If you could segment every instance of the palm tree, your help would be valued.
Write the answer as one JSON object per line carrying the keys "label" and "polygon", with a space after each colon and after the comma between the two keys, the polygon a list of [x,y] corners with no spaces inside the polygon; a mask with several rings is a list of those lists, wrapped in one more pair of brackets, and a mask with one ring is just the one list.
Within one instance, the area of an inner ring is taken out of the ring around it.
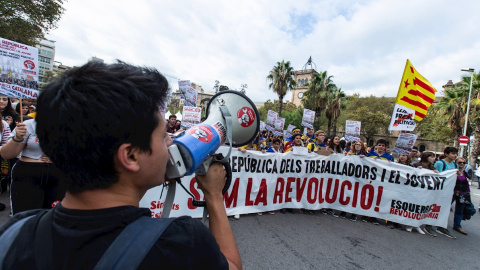
{"label": "palm tree", "polygon": [[468,97],[468,90],[463,87],[460,88],[456,86],[452,89],[445,89],[445,95],[439,103],[439,107],[445,115],[449,120],[449,127],[454,131],[455,137],[454,141],[454,145],[457,146],[458,141],[458,137],[462,134],[463,123],[465,114],[464,107],[467,101]]}
{"label": "palm tree", "polygon": [[462,78],[462,87],[469,90],[470,84],[471,79],[473,78],[472,85],[472,95],[471,106],[469,116],[469,121],[475,123],[474,138],[472,145],[472,151],[470,163],[472,166],[476,164],[477,159],[480,154],[480,73],[473,73],[473,76],[466,76]]}
{"label": "palm tree", "polygon": [[268,76],[267,75],[267,80],[270,80],[269,88],[273,90],[279,97],[278,114],[280,116],[282,111],[283,103],[283,99],[286,94],[289,90],[293,90],[293,88],[297,85],[293,77],[293,67],[290,66],[290,62],[282,60],[282,62],[277,62],[277,65],[273,67]]}
{"label": "palm tree", "polygon": [[316,123],[320,123],[321,113],[326,107],[330,91],[336,88],[335,84],[333,82],[333,76],[328,75],[327,71],[324,71],[320,73],[314,73],[310,83],[307,84],[308,88],[302,101],[305,108],[315,111],[315,116],[317,119]]}
{"label": "palm tree", "polygon": [[326,109],[325,113],[328,120],[328,128],[327,135],[330,136],[330,127],[333,126],[333,136],[337,135],[336,134],[336,130],[337,120],[340,116],[341,110],[346,108],[346,104],[347,98],[346,94],[339,88],[335,88],[330,91],[328,96]]}

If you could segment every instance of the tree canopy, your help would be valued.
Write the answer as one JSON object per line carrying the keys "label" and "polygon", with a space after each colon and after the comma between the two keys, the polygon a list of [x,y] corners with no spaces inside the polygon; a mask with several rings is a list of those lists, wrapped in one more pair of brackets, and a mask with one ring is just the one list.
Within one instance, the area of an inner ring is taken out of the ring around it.
{"label": "tree canopy", "polygon": [[44,39],[46,34],[57,27],[57,23],[60,19],[64,11],[63,4],[65,0],[32,0],[28,1],[22,0],[0,0],[0,37],[4,38],[24,44],[34,46],[37,44],[39,39]]}

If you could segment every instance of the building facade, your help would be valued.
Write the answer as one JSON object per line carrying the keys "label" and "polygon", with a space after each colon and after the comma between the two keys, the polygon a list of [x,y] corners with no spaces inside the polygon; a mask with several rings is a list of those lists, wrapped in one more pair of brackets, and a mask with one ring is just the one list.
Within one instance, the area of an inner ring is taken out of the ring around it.
{"label": "building facade", "polygon": [[47,71],[53,72],[54,70],[55,47],[55,41],[49,40],[40,40],[39,44],[35,45],[38,49],[38,53],[39,75],[39,83],[40,89],[45,83],[45,75]]}

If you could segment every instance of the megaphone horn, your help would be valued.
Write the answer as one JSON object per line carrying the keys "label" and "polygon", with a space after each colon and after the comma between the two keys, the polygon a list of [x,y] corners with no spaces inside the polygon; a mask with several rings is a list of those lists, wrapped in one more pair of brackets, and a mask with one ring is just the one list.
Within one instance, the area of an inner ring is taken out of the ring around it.
{"label": "megaphone horn", "polygon": [[[207,106],[207,118],[204,122],[194,126],[178,136],[174,140],[174,144],[169,147],[171,158],[167,170],[167,175],[170,179],[182,177],[193,173],[196,169],[200,167],[209,156],[213,155],[220,146],[225,143],[235,147],[247,144],[253,140],[259,131],[260,123],[258,111],[253,103],[248,97],[241,93],[236,91],[227,90],[218,93],[212,97]],[[229,159],[229,153],[227,155],[224,159]]]}

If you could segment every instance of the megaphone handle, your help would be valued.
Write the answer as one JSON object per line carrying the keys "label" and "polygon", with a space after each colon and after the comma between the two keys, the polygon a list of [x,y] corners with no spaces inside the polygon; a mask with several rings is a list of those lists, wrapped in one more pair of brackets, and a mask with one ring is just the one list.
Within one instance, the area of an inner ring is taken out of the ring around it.
{"label": "megaphone handle", "polygon": [[[226,171],[226,181],[223,189],[222,190],[222,194],[225,194],[228,190],[231,184],[232,176],[232,172],[231,167],[229,161],[224,159],[222,154],[214,154],[216,155],[212,156],[211,162],[217,162],[222,163]],[[205,201],[200,201],[193,198],[192,203],[192,205],[199,207],[203,207],[207,206]]]}

